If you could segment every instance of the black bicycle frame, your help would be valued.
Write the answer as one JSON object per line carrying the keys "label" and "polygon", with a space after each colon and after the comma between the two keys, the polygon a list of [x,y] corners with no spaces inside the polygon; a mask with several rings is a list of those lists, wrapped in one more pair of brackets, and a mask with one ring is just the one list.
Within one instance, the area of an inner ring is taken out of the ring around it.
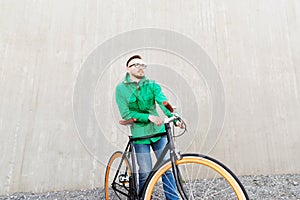
{"label": "black bicycle frame", "polygon": [[[155,134],[147,136],[135,138],[132,138],[132,136],[129,136],[129,141],[127,144],[117,171],[112,184],[113,189],[126,196],[132,200],[140,199],[139,198],[144,196],[147,186],[150,181],[153,174],[165,163],[163,161],[168,151],[170,151],[170,160],[172,164],[172,170],[178,191],[180,195],[183,199],[188,199],[183,189],[181,182],[178,178],[180,174],[179,170],[175,163],[179,159],[176,155],[174,143],[172,137],[172,131],[169,123],[165,123],[166,132],[164,133]],[[168,142],[164,148],[160,156],[157,160],[144,185],[138,194],[137,191],[137,178],[136,174],[137,174],[134,148],[133,147],[133,142],[141,140],[160,136],[167,136]],[[131,173],[131,178],[130,183],[133,187],[129,187],[129,196],[123,192],[114,187],[115,181],[118,177],[119,170],[125,158],[129,154],[128,160],[131,156],[131,161],[132,165],[133,173]]]}
{"label": "black bicycle frame", "polygon": [[[118,192],[123,195],[128,197],[128,198],[133,200],[138,199],[137,196],[137,192],[136,187],[137,183],[136,174],[135,176],[136,169],[134,151],[132,138],[130,135],[129,139],[130,138],[129,142],[128,142],[124,152],[122,156],[122,158],[117,170],[114,178],[112,183],[112,187],[116,194],[117,191]],[[115,182],[118,177],[121,166],[124,161],[124,160],[127,156],[128,161],[129,160],[131,156],[131,159],[133,170],[130,177],[129,178],[129,189],[127,189],[123,184],[123,186],[129,193],[129,195],[118,189],[114,186],[118,183]],[[118,194],[115,195],[119,196],[118,195]]]}

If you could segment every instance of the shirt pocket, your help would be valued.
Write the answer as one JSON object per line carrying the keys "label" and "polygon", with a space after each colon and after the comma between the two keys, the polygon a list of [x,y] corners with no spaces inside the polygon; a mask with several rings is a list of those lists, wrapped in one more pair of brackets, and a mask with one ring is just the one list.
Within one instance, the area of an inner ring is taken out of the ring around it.
{"label": "shirt pocket", "polygon": [[144,105],[144,108],[148,110],[152,108],[155,104],[154,96],[153,93],[149,92],[145,93],[144,93],[142,97]]}
{"label": "shirt pocket", "polygon": [[133,94],[132,96],[128,98],[128,106],[130,111],[137,111],[138,109],[138,104],[137,99]]}

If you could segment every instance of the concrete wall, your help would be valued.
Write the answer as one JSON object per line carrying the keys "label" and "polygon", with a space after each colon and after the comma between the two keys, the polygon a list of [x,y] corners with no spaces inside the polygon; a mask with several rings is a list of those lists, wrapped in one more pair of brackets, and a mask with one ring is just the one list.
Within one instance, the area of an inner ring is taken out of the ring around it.
{"label": "concrete wall", "polygon": [[[300,161],[296,158],[300,153],[299,126],[300,112],[300,2],[296,0],[275,0],[214,1],[210,0],[192,1],[58,1],[18,1],[0,1],[0,169],[0,194],[12,193],[16,191],[41,191],[94,188],[103,186],[104,161],[112,150],[119,146],[123,148],[123,144],[112,143],[112,149],[103,149],[104,155],[97,156],[91,149],[100,148],[108,140],[95,140],[90,148],[82,138],[82,132],[76,128],[73,103],[74,87],[86,58],[103,42],[123,32],[150,27],[171,30],[184,35],[200,45],[215,65],[222,81],[225,93],[226,116],[222,132],[210,154],[223,161],[239,175],[252,174],[300,173]],[[116,76],[111,76],[106,85],[107,91],[100,90],[103,84],[97,85],[95,109],[101,126],[110,138],[109,131],[119,133],[112,122],[120,118],[117,114],[113,117],[105,112],[102,101],[106,103],[108,98],[113,103],[113,88],[123,75],[122,70],[125,59],[120,55],[115,64],[119,70]],[[203,133],[209,126],[211,113],[208,108],[211,103],[205,81],[197,76],[192,76],[188,83],[193,85],[194,80],[199,87],[195,95],[199,108],[200,118],[197,135]],[[153,63],[172,63],[176,58],[157,51],[141,50],[147,59]],[[174,70],[183,77],[192,72],[179,67]],[[86,109],[84,104],[77,104],[77,109]],[[110,103],[110,109],[117,113],[115,105]],[[106,120],[104,124],[113,124],[110,126],[101,125],[102,120]],[[186,116],[192,126],[193,118]],[[173,85],[164,86],[166,92]],[[176,57],[178,66],[182,61]],[[184,111],[185,104],[178,107]],[[95,134],[91,129],[86,134]],[[121,141],[126,141],[125,135]]]}

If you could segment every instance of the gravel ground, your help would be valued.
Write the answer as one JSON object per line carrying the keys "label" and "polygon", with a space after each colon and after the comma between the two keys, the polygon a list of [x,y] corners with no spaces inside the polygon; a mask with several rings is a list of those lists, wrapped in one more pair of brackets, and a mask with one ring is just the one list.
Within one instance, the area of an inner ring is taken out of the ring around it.
{"label": "gravel ground", "polygon": [[[257,200],[255,199],[264,200],[300,200],[300,174],[296,174],[292,175],[275,175],[253,176],[246,176],[238,177],[243,184],[249,195],[250,199]],[[0,196],[0,200],[37,200],[41,199],[52,200],[68,199],[75,200],[95,200],[104,199],[103,189],[95,189],[91,190],[70,191],[50,192],[36,194],[34,193],[17,193],[5,196]]]}

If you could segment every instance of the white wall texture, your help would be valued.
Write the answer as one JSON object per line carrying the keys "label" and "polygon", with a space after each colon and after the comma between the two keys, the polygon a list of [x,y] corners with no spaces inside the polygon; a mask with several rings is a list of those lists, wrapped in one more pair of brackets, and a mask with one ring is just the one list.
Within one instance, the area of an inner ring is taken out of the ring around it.
{"label": "white wall texture", "polygon": [[[0,0],[0,184],[0,195],[20,191],[31,191],[35,192],[70,189],[69,190],[103,187],[104,165],[91,154],[81,141],[77,132],[73,117],[72,99],[74,84],[83,62],[94,49],[105,41],[123,32],[150,27],[170,30],[180,33],[193,40],[202,47],[216,66],[224,86],[226,101],[226,116],[222,133],[216,145],[210,154],[227,164],[237,175],[259,174],[300,173],[300,146],[299,131],[300,107],[300,2],[296,0],[229,0],[223,1],[211,0],[125,1],[67,0],[63,1],[53,0],[44,1],[28,0],[24,1],[10,0]],[[207,108],[202,108],[203,113],[200,128],[205,129],[208,125],[209,112]],[[152,59],[168,59],[158,53],[147,52],[147,58]],[[109,95],[113,93],[113,84],[107,86]],[[99,99],[107,99],[107,95],[99,95]],[[95,141],[100,146],[102,141]]]}

